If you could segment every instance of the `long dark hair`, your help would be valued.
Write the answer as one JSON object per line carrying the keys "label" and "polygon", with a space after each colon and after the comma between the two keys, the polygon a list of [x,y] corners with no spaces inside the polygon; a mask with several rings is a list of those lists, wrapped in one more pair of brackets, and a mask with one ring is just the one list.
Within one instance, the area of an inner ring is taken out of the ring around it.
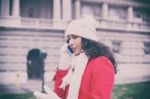
{"label": "long dark hair", "polygon": [[83,50],[85,53],[89,58],[90,59],[96,58],[96,57],[100,56],[104,56],[108,57],[108,58],[111,62],[113,64],[115,73],[117,73],[117,64],[115,59],[109,47],[108,47],[102,43],[93,41],[83,38],[82,39],[82,46]]}

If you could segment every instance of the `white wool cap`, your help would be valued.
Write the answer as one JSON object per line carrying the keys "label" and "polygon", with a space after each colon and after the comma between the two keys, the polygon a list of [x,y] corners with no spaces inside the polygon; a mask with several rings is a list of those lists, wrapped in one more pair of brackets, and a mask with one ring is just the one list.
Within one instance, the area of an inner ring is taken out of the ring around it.
{"label": "white wool cap", "polygon": [[65,34],[66,38],[68,35],[76,35],[84,38],[98,42],[98,39],[96,35],[96,25],[97,23],[93,16],[86,16],[80,19],[77,19],[70,22],[66,30]]}

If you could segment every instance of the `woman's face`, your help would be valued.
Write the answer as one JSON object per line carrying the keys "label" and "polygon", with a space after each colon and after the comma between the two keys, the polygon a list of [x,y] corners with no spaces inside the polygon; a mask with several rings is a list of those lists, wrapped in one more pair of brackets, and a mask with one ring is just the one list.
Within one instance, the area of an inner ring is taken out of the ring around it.
{"label": "woman's face", "polygon": [[79,55],[82,51],[81,37],[74,35],[70,35],[68,36],[69,42],[68,41],[69,45],[73,51],[73,53],[75,56]]}

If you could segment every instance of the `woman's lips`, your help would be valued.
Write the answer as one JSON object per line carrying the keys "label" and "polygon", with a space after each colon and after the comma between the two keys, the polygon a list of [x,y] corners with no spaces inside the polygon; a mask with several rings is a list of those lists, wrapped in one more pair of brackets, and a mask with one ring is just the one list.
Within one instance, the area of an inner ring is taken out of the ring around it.
{"label": "woman's lips", "polygon": [[72,51],[75,52],[76,48],[72,48]]}

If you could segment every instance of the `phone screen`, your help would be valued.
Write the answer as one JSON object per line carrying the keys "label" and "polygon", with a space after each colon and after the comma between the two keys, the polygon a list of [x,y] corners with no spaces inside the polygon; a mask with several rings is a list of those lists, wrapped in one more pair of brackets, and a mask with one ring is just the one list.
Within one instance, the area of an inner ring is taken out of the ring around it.
{"label": "phone screen", "polygon": [[69,55],[73,54],[73,51],[69,45],[67,49],[69,54]]}

